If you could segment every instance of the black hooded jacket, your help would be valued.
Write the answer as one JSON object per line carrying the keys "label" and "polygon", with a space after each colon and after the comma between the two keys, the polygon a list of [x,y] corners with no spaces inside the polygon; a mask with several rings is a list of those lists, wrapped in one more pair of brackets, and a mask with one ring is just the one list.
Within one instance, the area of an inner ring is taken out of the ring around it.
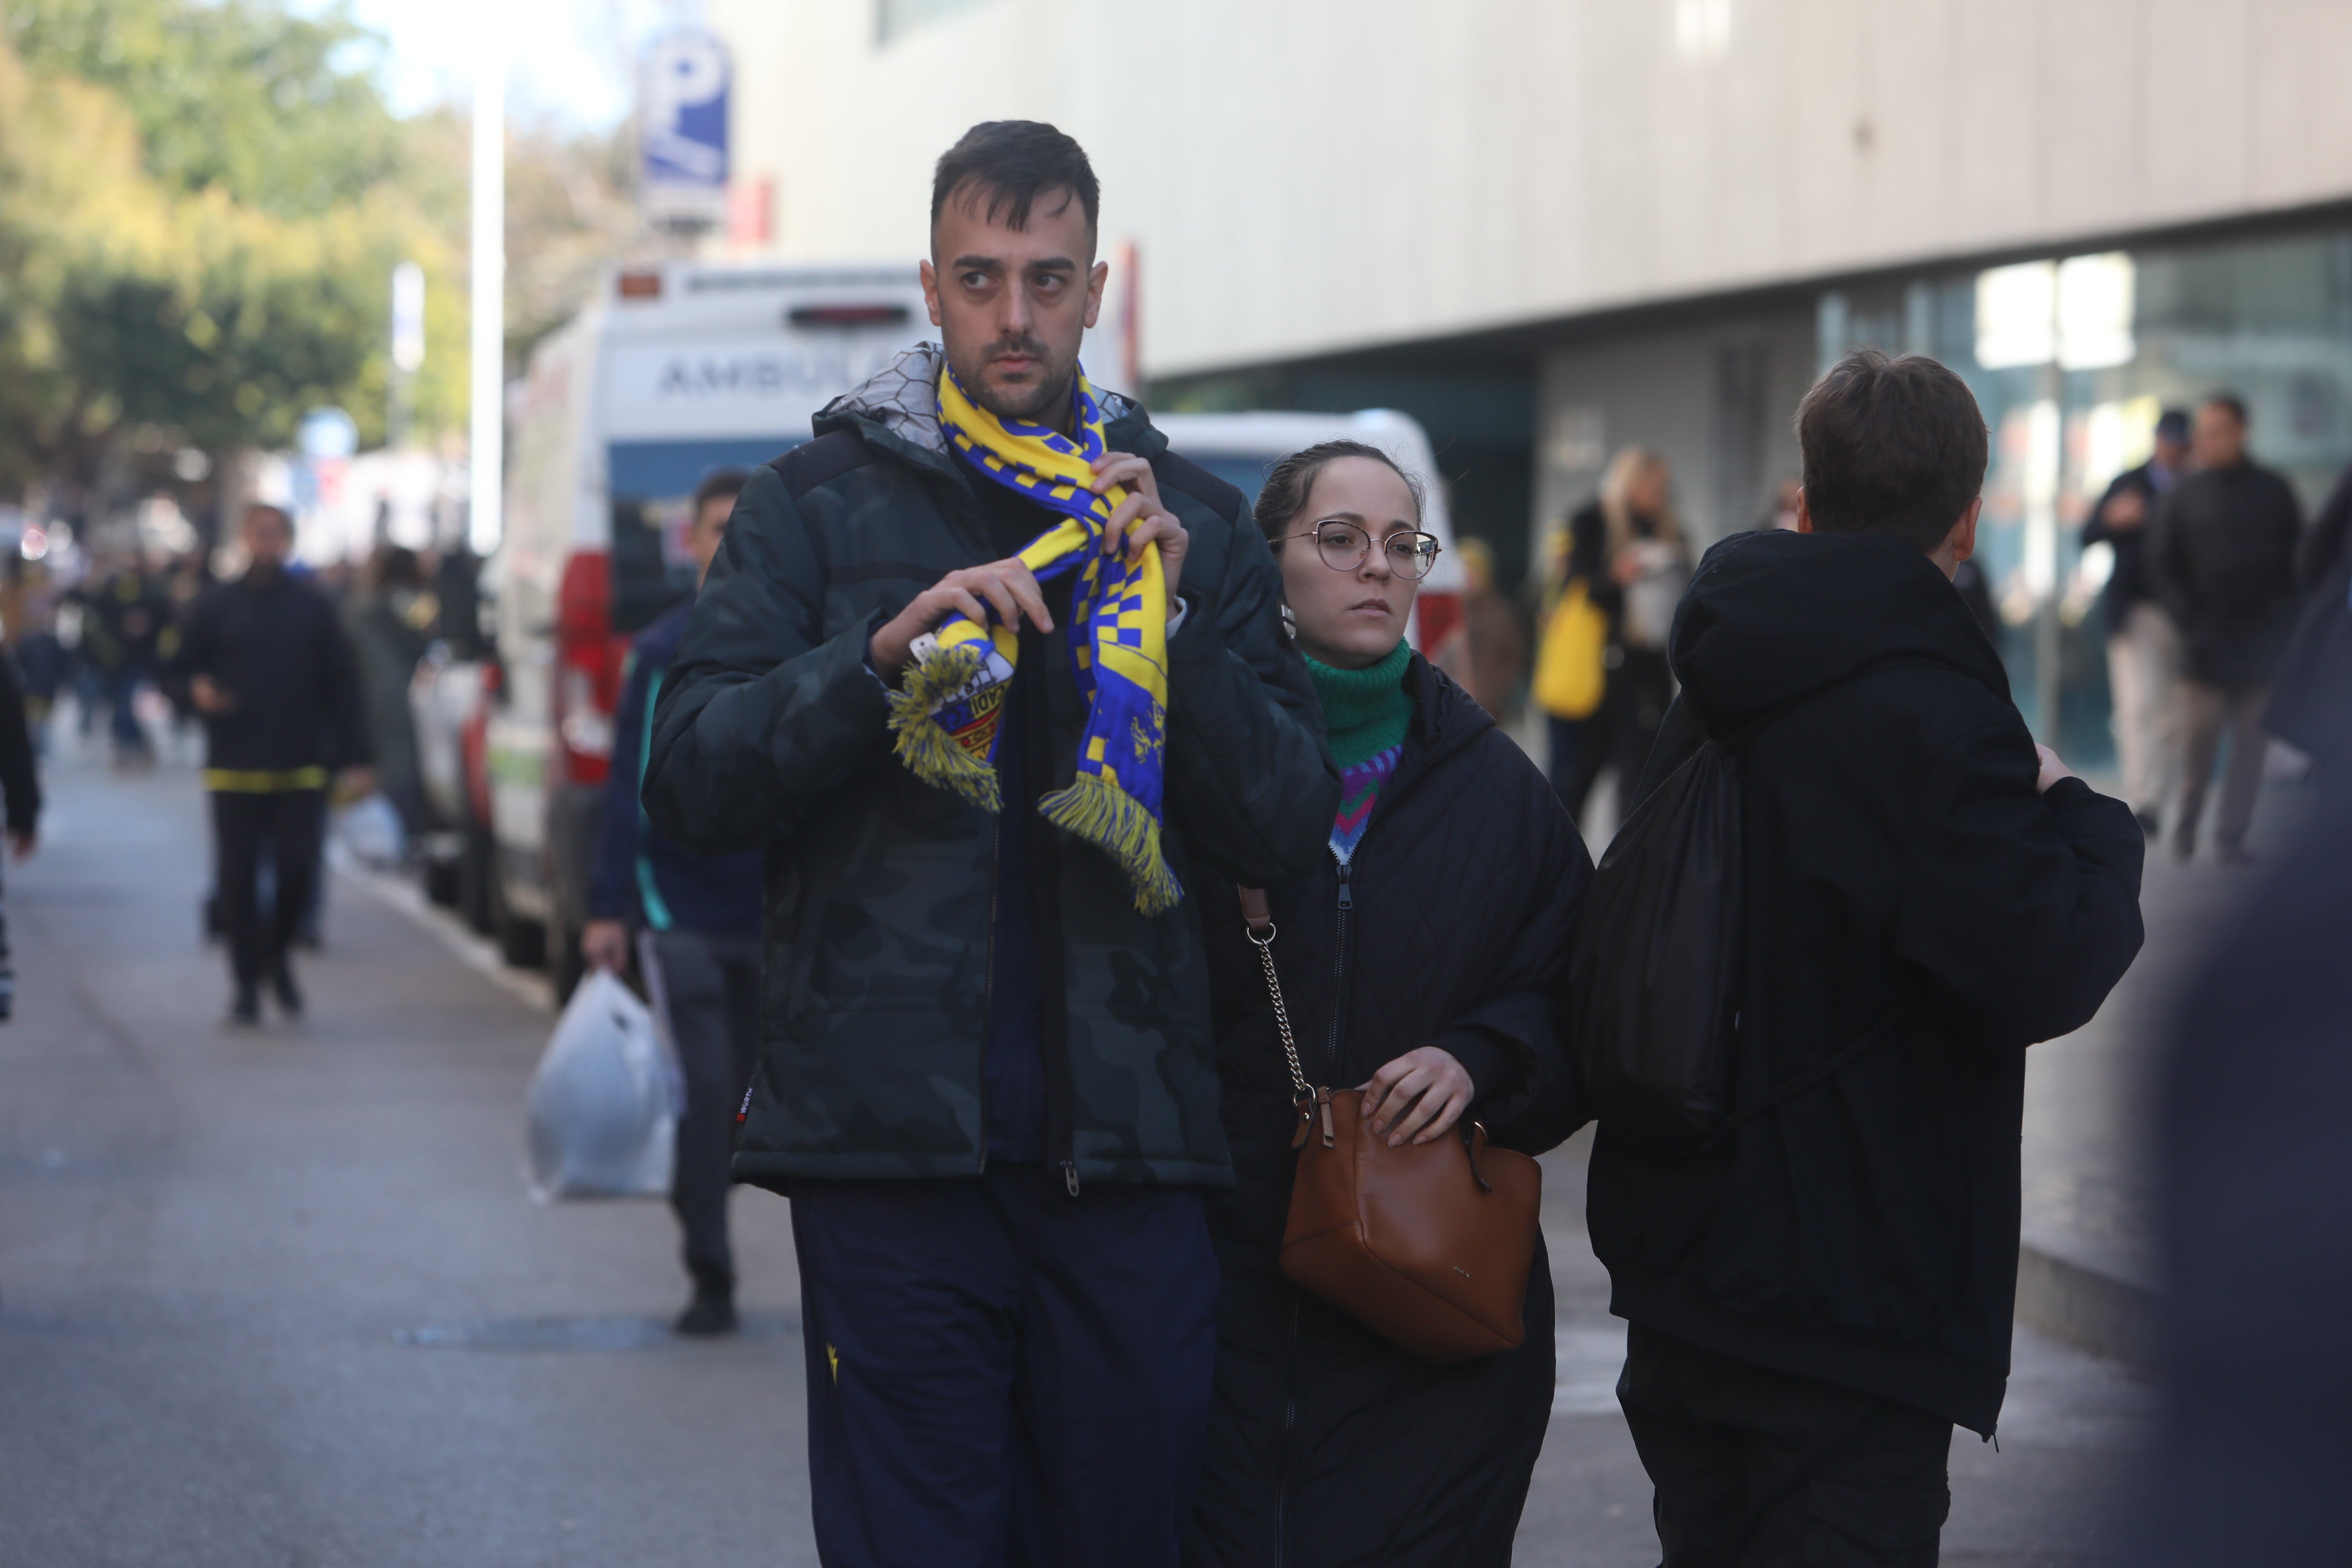
{"label": "black hooded jacket", "polygon": [[[1553,1382],[1551,1282],[1540,1249],[1528,1286],[1526,1342],[1517,1351],[1444,1369],[1430,1367],[1287,1284],[1277,1266],[1293,1173],[1291,1086],[1256,951],[1244,937],[1236,893],[1223,886],[1202,895],[1224,1121],[1238,1184],[1212,1197],[1212,1226],[1223,1269],[1215,1410],[1188,1565],[1505,1563],[1549,1415]],[[1434,1043],[1461,1060],[1477,1089],[1473,1110],[1503,1145],[1540,1152],[1578,1126],[1553,1001],[1591,870],[1588,853],[1544,776],[1459,686],[1416,656],[1404,679],[1415,710],[1397,771],[1381,791],[1343,888],[1331,856],[1306,880],[1269,889],[1277,966],[1307,1076],[1316,1084],[1353,1088],[1398,1055]]]}
{"label": "black hooded jacket", "polygon": [[1644,1153],[1602,1124],[1591,1167],[1588,1217],[1595,1251],[1612,1272],[1616,1313],[1745,1363],[1851,1386],[1991,1432],[2006,1389],[2017,1260],[2024,1047],[2077,1028],[2093,1016],[2139,949],[2142,834],[2127,807],[2069,778],[2037,795],[2038,758],[1997,656],[1948,583],[1921,552],[1888,534],[1735,535],[1708,552],[1678,615],[1671,651],[1684,691],[1661,734],[1643,792],[1693,753],[1703,724],[1719,734],[1811,692],[1748,743],[1741,761],[1745,918],[1736,1098],[1749,1104],[1852,1043],[1907,996],[1910,1004],[1883,1041],[1832,1077],[1743,1124],[1722,1149],[1686,1159]]}

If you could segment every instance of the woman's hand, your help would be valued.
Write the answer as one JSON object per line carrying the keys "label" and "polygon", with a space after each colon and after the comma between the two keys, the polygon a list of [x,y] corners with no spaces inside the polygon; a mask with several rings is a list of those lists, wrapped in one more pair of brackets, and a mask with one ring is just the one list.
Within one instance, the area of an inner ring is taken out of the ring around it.
{"label": "woman's hand", "polygon": [[1363,1087],[1362,1114],[1371,1119],[1374,1134],[1388,1133],[1388,1146],[1430,1142],[1450,1131],[1470,1104],[1475,1089],[1469,1073],[1451,1053],[1431,1045],[1405,1053],[1381,1068]]}

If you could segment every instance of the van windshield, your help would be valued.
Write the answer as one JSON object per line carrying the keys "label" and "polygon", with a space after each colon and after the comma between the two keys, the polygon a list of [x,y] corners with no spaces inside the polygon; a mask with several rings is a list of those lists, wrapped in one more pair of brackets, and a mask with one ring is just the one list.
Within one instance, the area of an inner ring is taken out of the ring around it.
{"label": "van windshield", "polygon": [[808,437],[782,435],[771,437],[611,443],[606,455],[612,511],[611,578],[613,630],[623,635],[635,634],[673,605],[693,595],[696,568],[685,546],[692,493],[708,475],[721,468],[752,469]]}

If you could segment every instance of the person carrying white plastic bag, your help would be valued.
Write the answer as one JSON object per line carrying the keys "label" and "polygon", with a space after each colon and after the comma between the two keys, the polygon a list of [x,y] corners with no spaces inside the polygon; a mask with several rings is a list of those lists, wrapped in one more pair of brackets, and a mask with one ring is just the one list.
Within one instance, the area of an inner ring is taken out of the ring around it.
{"label": "person carrying white plastic bag", "polygon": [[654,1015],[612,972],[597,970],[584,978],[567,1005],[530,1084],[527,1100],[529,1184],[534,1199],[542,1203],[582,1198],[667,1197],[671,1188],[679,1101],[677,1068]]}

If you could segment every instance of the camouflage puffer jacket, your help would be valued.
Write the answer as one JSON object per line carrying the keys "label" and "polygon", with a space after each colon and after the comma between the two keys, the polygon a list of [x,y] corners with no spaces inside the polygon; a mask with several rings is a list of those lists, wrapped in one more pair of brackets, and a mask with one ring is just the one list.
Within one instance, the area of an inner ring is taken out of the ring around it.
{"label": "camouflage puffer jacket", "polygon": [[[845,1179],[970,1176],[982,1170],[987,1143],[982,1079],[996,819],[953,795],[919,782],[893,756],[883,687],[865,664],[870,631],[947,572],[992,560],[990,527],[963,465],[950,456],[935,420],[936,349],[919,349],[816,416],[814,438],[754,473],[692,616],[658,705],[643,800],[656,830],[698,853],[762,847],[767,858],[761,1059],[739,1131],[736,1177],[776,1188],[793,1176]],[[1197,892],[1213,883],[1288,884],[1318,865],[1339,787],[1311,684],[1280,628],[1277,570],[1237,490],[1171,452],[1138,405],[1110,398],[1108,440],[1152,462],[1163,500],[1192,534],[1181,584],[1187,616],[1171,642],[1164,847],[1188,894],[1171,913],[1147,919],[1110,859],[1064,837],[1055,857],[1061,929],[1039,931],[1047,1152],[1072,1183],[1229,1184]],[[1044,659],[1054,788],[1071,779],[1084,713],[1068,659]]]}

